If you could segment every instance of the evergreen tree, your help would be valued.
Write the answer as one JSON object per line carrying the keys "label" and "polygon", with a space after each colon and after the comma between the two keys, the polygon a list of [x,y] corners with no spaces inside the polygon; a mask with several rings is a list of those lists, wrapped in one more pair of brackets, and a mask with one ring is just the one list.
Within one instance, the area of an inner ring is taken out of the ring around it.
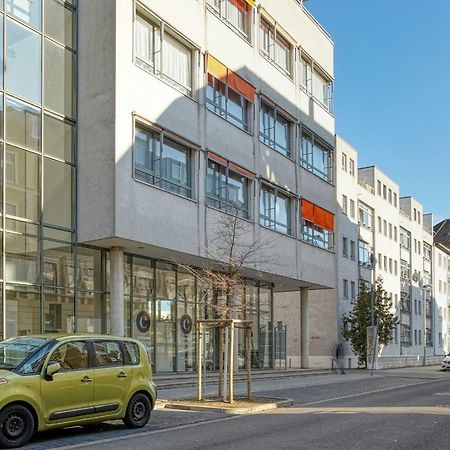
{"label": "evergreen tree", "polygon": [[[371,325],[371,290],[364,281],[361,281],[359,291],[358,298],[352,302],[353,308],[351,312],[343,316],[344,327],[342,334],[346,341],[350,341],[352,348],[358,359],[359,366],[367,367],[367,327]],[[392,302],[383,288],[383,281],[381,277],[376,280],[374,296],[374,323],[377,327],[378,341],[378,348],[389,343],[391,339],[391,332],[399,322],[395,314],[391,312],[392,306]]]}

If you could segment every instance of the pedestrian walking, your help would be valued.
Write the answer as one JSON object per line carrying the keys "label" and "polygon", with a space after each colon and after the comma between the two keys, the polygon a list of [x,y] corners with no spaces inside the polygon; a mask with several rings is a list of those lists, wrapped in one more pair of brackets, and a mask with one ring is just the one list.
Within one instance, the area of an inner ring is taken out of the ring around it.
{"label": "pedestrian walking", "polygon": [[335,357],[338,370],[339,369],[341,374],[345,374],[344,367],[344,351],[342,343],[339,342],[336,346],[335,355]]}

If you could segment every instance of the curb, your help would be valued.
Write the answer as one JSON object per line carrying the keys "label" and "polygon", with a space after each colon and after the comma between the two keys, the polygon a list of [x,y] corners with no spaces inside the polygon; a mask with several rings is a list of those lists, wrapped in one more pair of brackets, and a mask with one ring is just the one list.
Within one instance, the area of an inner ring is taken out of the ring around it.
{"label": "curb", "polygon": [[[314,370],[316,369],[303,373],[288,373],[284,372],[271,374],[266,374],[254,377],[253,380],[254,381],[288,378],[310,376],[320,376],[332,373],[330,370]],[[155,381],[159,390],[165,390],[197,386],[197,380],[186,380],[173,378],[169,381],[155,377]],[[212,377],[206,380],[205,385],[213,385],[217,383],[216,377]],[[240,376],[239,375],[235,377],[235,382],[242,382],[246,381],[246,377],[244,375]]]}
{"label": "curb", "polygon": [[213,412],[231,415],[236,415],[251,414],[259,412],[292,406],[294,402],[292,399],[276,398],[252,397],[261,400],[267,399],[267,403],[264,403],[249,407],[224,408],[208,406],[192,405],[185,405],[169,402],[165,403],[164,408],[171,409],[206,412]]}

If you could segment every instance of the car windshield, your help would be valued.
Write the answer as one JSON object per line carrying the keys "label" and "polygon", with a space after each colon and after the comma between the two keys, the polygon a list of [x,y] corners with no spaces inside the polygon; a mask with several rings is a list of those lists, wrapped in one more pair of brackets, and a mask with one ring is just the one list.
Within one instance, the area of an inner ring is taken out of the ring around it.
{"label": "car windshield", "polygon": [[17,367],[26,359],[42,347],[48,340],[44,338],[26,337],[17,338],[9,339],[0,343],[0,369],[13,369]]}

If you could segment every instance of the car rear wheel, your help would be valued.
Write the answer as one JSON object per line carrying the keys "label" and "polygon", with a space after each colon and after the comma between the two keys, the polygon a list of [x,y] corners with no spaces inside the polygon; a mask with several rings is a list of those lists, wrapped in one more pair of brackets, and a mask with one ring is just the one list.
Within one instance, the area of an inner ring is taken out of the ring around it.
{"label": "car rear wheel", "polygon": [[124,424],[129,428],[140,428],[145,426],[148,422],[150,418],[151,412],[151,405],[150,401],[146,395],[142,393],[136,393],[130,400],[128,404],[126,414],[123,420]]}
{"label": "car rear wheel", "polygon": [[0,446],[4,448],[14,448],[19,447],[28,442],[34,433],[35,421],[31,411],[25,406],[18,404],[13,404],[5,407],[0,413]]}

